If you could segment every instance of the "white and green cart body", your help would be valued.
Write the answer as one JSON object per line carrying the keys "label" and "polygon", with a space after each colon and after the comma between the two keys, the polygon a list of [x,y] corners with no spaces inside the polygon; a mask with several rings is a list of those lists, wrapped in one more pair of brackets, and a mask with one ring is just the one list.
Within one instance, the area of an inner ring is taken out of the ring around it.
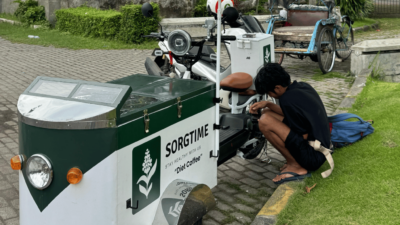
{"label": "white and green cart body", "polygon": [[[191,224],[200,219],[216,203],[210,189],[217,185],[217,159],[209,154],[215,147],[215,132],[213,128],[216,117],[214,98],[216,91],[215,83],[199,81],[173,79],[146,75],[134,75],[107,83],[100,83],[42,77],[38,77],[18,99],[20,157],[23,162],[19,173],[20,207],[20,225],[61,225],[82,224],[95,225],[140,224]],[[70,168],[79,168],[83,174],[82,180],[76,184],[70,184],[66,177]],[[44,163],[40,169],[27,165],[29,158],[40,157]]]}

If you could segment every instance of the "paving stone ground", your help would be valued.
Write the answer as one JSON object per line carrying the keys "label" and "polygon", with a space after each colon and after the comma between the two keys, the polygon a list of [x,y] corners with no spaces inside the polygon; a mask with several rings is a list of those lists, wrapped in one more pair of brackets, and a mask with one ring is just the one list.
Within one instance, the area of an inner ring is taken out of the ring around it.
{"label": "paving stone ground", "polygon": [[[44,76],[104,82],[138,73],[145,73],[144,62],[145,58],[151,54],[152,50],[72,50],[21,44],[15,44],[0,38],[0,225],[19,225],[19,218],[18,173],[10,169],[9,162],[10,158],[18,153],[17,101],[19,96],[37,76]],[[204,225],[223,224],[249,224],[273,192],[277,186],[270,180],[277,174],[279,168],[283,163],[283,157],[271,146],[267,147],[268,156],[272,159],[271,163],[263,162],[259,159],[246,161],[236,156],[219,167],[218,172],[218,186],[212,189],[218,202],[216,209],[209,212],[204,219]],[[309,82],[320,94],[328,114],[332,114],[349,90],[349,81],[343,78],[332,78],[319,81],[313,80],[313,76],[318,68],[318,64],[307,59],[303,60],[289,58],[284,61],[283,65],[291,75],[293,80]],[[349,70],[349,61],[342,63],[337,63],[334,70],[345,73]],[[226,54],[225,55],[223,65],[228,63]]]}

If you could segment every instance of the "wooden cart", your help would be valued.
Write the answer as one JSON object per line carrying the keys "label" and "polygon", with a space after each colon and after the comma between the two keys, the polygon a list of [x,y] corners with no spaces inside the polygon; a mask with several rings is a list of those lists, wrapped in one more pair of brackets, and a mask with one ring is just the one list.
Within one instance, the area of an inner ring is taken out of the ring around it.
{"label": "wooden cart", "polygon": [[351,52],[350,48],[354,42],[354,37],[352,27],[352,22],[348,16],[340,16],[340,9],[334,7],[334,2],[330,2],[321,0],[323,6],[301,5],[292,4],[295,2],[279,0],[271,0],[270,5],[271,14],[274,6],[277,5],[283,6],[287,13],[287,17],[271,15],[271,18],[267,21],[269,24],[267,31],[268,34],[273,34],[275,41],[275,53],[281,54],[277,62],[281,64],[285,55],[291,57],[295,57],[302,59],[309,56],[313,61],[318,62],[320,68],[323,73],[329,73],[333,68],[336,56],[344,60],[350,56]]}

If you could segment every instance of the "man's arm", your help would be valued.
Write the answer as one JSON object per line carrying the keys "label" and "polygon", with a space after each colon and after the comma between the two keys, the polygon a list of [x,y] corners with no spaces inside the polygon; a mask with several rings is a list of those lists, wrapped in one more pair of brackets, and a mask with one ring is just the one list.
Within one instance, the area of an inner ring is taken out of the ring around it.
{"label": "man's arm", "polygon": [[272,111],[278,114],[283,116],[283,114],[282,110],[280,106],[271,102],[265,101],[261,101],[253,104],[250,108],[250,113],[254,114],[258,114],[257,110],[259,109],[263,109],[267,107],[268,108]]}
{"label": "man's arm", "polygon": [[267,107],[272,111],[282,116],[283,116],[283,114],[282,110],[280,106],[271,102],[267,102],[266,108]]}

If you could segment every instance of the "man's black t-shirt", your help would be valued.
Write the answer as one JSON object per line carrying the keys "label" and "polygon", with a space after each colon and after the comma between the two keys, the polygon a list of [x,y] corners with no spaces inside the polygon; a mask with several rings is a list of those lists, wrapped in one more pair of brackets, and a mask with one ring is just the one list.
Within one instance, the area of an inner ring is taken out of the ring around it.
{"label": "man's black t-shirt", "polygon": [[324,147],[329,148],[330,146],[330,134],[328,118],[323,104],[317,92],[308,83],[294,81],[286,90],[286,91],[280,98],[280,106],[284,115],[283,123],[284,123],[294,132],[300,135],[308,134],[308,140],[310,141],[319,140]]}

